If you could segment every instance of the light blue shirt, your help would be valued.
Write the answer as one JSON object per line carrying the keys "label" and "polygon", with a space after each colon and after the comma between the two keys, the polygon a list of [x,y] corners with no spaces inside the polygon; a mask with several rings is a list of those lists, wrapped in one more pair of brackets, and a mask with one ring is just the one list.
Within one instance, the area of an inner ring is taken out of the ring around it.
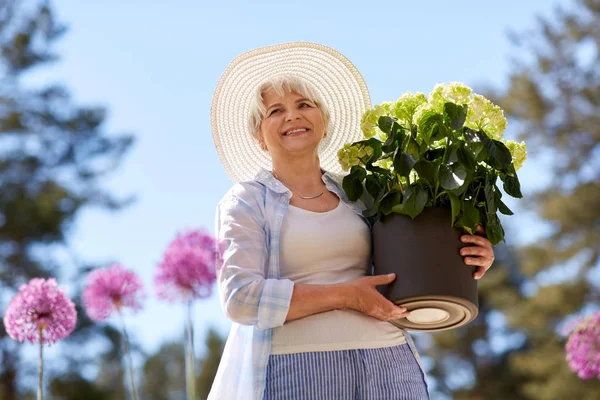
{"label": "light blue shirt", "polygon": [[[287,317],[294,284],[290,279],[280,279],[279,262],[281,224],[293,193],[266,170],[262,168],[253,181],[238,183],[231,188],[217,206],[215,222],[215,234],[222,259],[217,274],[218,291],[223,309],[227,317],[233,322],[208,399],[262,399],[265,387],[268,358],[270,354],[272,329],[283,325]],[[342,177],[325,171],[321,177],[327,189],[335,194],[368,224],[368,220],[361,214],[366,208],[365,203],[349,201],[341,186]],[[405,334],[407,340],[418,361],[418,356],[409,335]]]}

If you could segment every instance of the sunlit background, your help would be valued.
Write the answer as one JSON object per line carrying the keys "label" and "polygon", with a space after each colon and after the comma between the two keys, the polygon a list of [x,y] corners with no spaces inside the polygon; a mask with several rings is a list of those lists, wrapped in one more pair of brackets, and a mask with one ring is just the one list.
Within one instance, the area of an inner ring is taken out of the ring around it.
{"label": "sunlit background", "polygon": [[[314,41],[337,49],[354,63],[366,81],[374,104],[398,98],[405,91],[428,93],[437,82],[461,81],[499,102],[510,120],[505,137],[528,141],[529,159],[519,173],[525,199],[506,201],[516,215],[501,218],[507,232],[506,245],[498,246],[496,267],[481,281],[482,311],[477,323],[455,332],[415,336],[426,363],[433,399],[549,399],[600,398],[600,382],[580,380],[566,365],[561,327],[575,316],[589,314],[599,302],[599,220],[600,188],[598,184],[600,127],[600,3],[596,1],[398,1],[209,2],[199,1],[90,1],[55,0],[48,3],[57,22],[66,25],[66,33],[44,49],[58,55],[57,61],[38,64],[15,79],[5,67],[21,18],[32,18],[45,2],[0,0],[0,13],[13,5],[16,15],[0,28],[0,128],[7,117],[2,100],[20,98],[50,85],[59,85],[71,94],[71,104],[52,109],[58,114],[79,107],[104,107],[107,116],[97,130],[109,137],[131,134],[135,141],[110,173],[96,178],[96,184],[117,199],[132,201],[116,211],[85,205],[62,228],[64,243],[35,239],[27,251],[75,298],[81,288],[84,269],[119,262],[140,274],[148,293],[142,312],[126,315],[138,378],[146,387],[142,399],[182,399],[176,371],[171,383],[154,388],[148,377],[176,366],[183,341],[185,308],[155,299],[152,283],[153,272],[167,244],[184,228],[202,228],[214,233],[214,207],[232,184],[221,166],[212,142],[209,116],[212,94],[221,74],[235,56],[253,48],[290,41]],[[127,399],[117,342],[107,331],[88,328],[74,338],[47,351],[47,383],[56,399]],[[211,297],[194,303],[196,351],[203,388],[210,386],[222,342],[231,326],[222,311],[215,288]],[[36,347],[30,344],[16,345],[0,327],[0,399],[28,399],[36,385]],[[10,257],[15,236],[0,230],[0,314],[20,284],[33,277],[21,259]],[[4,129],[0,129],[0,184],[8,182],[8,153],[33,151],[33,146]],[[100,324],[118,329],[117,320]],[[586,23],[593,28],[573,33]],[[580,18],[571,21],[564,13],[572,13]],[[58,170],[53,172],[57,178],[69,176]],[[21,175],[24,183],[35,178]],[[534,193],[548,190],[540,199]],[[9,193],[0,188],[0,199]],[[551,26],[544,31],[542,19]]]}

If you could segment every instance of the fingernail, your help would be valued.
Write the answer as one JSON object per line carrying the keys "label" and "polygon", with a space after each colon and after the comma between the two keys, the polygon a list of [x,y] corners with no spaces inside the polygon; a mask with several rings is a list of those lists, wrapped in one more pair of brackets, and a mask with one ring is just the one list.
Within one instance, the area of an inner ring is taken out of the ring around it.
{"label": "fingernail", "polygon": [[391,277],[395,276],[395,273],[392,273],[388,274],[389,277]]}

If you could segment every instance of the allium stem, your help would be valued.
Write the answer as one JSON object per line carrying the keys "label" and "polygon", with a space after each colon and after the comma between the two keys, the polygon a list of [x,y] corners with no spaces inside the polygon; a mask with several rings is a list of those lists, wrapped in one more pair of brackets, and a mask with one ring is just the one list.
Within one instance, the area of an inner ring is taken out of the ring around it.
{"label": "allium stem", "polygon": [[195,389],[195,358],[193,334],[192,307],[192,300],[188,300],[187,306],[186,329],[186,378],[187,400],[196,400]]}
{"label": "allium stem", "polygon": [[43,400],[43,371],[44,367],[43,362],[43,338],[42,334],[43,328],[39,328],[39,363],[38,372],[39,378],[38,385],[37,400]]}
{"label": "allium stem", "polygon": [[118,313],[120,317],[122,326],[124,350],[126,354],[128,362],[128,367],[130,379],[131,388],[133,395],[134,400],[138,400],[139,399],[135,382],[133,369],[133,365],[129,343],[128,335],[126,329],[124,318],[122,313],[119,309]]}

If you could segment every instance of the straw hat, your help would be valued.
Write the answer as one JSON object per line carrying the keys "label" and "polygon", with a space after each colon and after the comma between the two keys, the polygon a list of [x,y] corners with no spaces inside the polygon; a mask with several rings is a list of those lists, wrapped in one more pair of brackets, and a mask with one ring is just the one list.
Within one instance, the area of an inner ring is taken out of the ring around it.
{"label": "straw hat", "polygon": [[272,164],[269,155],[261,149],[249,130],[248,123],[251,101],[258,86],[268,78],[285,74],[297,75],[312,84],[329,108],[332,114],[327,137],[320,143],[319,154],[322,168],[333,173],[342,173],[337,157],[337,152],[346,143],[357,141],[363,137],[360,127],[360,121],[364,112],[371,107],[370,98],[366,84],[357,69],[345,56],[326,46],[307,42],[294,42],[260,48],[241,54],[231,62],[221,77],[214,93],[211,108],[211,127],[216,150],[227,173],[232,180],[238,182],[252,179],[261,168],[271,169]]}

